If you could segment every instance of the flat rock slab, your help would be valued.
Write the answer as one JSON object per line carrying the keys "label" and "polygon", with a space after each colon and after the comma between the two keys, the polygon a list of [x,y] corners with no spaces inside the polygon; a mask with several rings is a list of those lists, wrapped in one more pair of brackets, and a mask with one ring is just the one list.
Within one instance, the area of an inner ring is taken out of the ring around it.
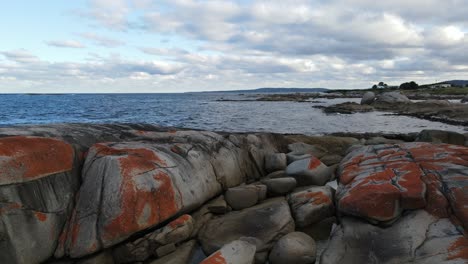
{"label": "flat rock slab", "polygon": [[413,209],[424,208],[429,212],[439,217],[450,217],[452,212],[461,228],[468,228],[468,158],[468,147],[444,144],[416,143],[404,143],[406,144],[368,146],[356,149],[345,157],[339,168],[340,174],[337,195],[337,202],[339,211],[346,214],[362,217],[374,221],[390,221],[396,219],[404,209]]}
{"label": "flat rock slab", "polygon": [[199,239],[206,254],[210,254],[219,249],[224,245],[231,241],[239,239],[243,237],[252,237],[256,239],[257,253],[266,252],[272,247],[275,241],[284,235],[294,231],[294,222],[288,205],[284,198],[269,199],[260,204],[250,208],[245,209],[241,211],[234,211],[220,217],[209,220],[199,234]]}

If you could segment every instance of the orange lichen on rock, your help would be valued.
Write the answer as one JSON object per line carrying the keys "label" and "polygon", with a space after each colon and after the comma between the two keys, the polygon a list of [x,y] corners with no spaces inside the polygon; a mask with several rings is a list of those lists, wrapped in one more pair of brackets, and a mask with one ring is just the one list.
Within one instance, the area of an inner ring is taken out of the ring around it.
{"label": "orange lichen on rock", "polygon": [[[452,188],[450,189],[452,196],[452,208],[453,212],[457,218],[461,221],[465,230],[468,230],[468,185],[463,187]],[[468,181],[468,177],[466,177],[467,182]]]}
{"label": "orange lichen on rock", "polygon": [[389,183],[382,183],[380,184],[376,184],[360,185],[350,191],[350,193],[339,200],[339,209],[345,212],[353,215],[366,217],[382,221],[390,220],[397,216],[399,212],[399,200],[400,194],[398,189],[393,185]]}
{"label": "orange lichen on rock", "polygon": [[468,181],[468,147],[443,144],[417,143],[407,143],[409,144],[369,146],[358,150],[351,154],[341,166],[340,182],[343,186],[337,195],[339,209],[346,213],[371,218],[375,220],[390,220],[398,215],[397,212],[404,209],[415,209],[424,208],[436,217],[448,217],[451,210],[463,224],[466,230],[468,226],[468,210],[466,206],[468,202],[468,193],[466,181]]}
{"label": "orange lichen on rock", "polygon": [[[176,199],[176,193],[170,177],[166,174],[157,170],[152,177],[160,184],[157,190],[139,190],[132,179],[124,179],[121,192],[122,197],[121,200],[120,215],[113,219],[109,224],[104,227],[103,239],[109,240],[134,233],[157,224],[169,218],[177,213],[180,209]],[[139,221],[143,214],[147,214],[144,222]],[[123,177],[130,177],[127,175],[123,172]]]}
{"label": "orange lichen on rock", "polygon": [[460,237],[453,243],[452,243],[448,249],[449,255],[447,259],[447,260],[460,259],[468,260],[468,238],[464,237]]}
{"label": "orange lichen on rock", "polygon": [[199,264],[227,264],[226,260],[220,251],[215,252],[215,253],[208,257]]}
{"label": "orange lichen on rock", "polygon": [[0,138],[0,184],[7,184],[23,182],[37,179],[46,176],[71,170],[73,166],[74,151],[71,145],[60,140],[49,138],[35,137],[16,136],[12,137]]}
{"label": "orange lichen on rock", "polygon": [[426,197],[427,201],[425,210],[431,214],[437,217],[447,218],[449,215],[448,209],[450,205],[449,203],[441,191],[442,185],[440,181],[435,174],[431,173],[422,178],[425,183],[426,187]]}
{"label": "orange lichen on rock", "polygon": [[[154,151],[142,148],[136,149],[118,149],[99,144],[98,155],[120,155],[119,159],[122,181],[120,187],[120,214],[104,226],[102,236],[103,240],[111,241],[120,237],[124,237],[136,232],[155,225],[173,216],[179,211],[180,207],[177,196],[181,193],[176,193],[176,189],[173,185],[171,177],[167,174],[159,169],[160,166],[166,166],[166,162],[156,155]],[[156,183],[157,188],[137,184],[139,176]]]}
{"label": "orange lichen on rock", "polygon": [[191,216],[186,214],[183,215],[172,221],[168,224],[168,226],[174,229],[178,228],[178,227],[182,226],[187,223],[187,222],[191,220]]}
{"label": "orange lichen on rock", "polygon": [[310,200],[310,203],[314,204],[314,205],[329,204],[333,203],[329,196],[320,191],[316,192],[306,192],[296,195],[297,198],[305,198],[308,200]]}
{"label": "orange lichen on rock", "polygon": [[109,146],[105,144],[97,144],[93,146],[96,148],[98,155],[96,156],[112,156],[110,155],[117,156],[121,155],[123,156],[127,156],[131,159],[136,160],[134,159],[139,159],[139,161],[146,161],[149,163],[153,162],[160,166],[167,166],[166,162],[156,155],[154,151],[148,149],[142,148],[116,148]]}
{"label": "orange lichen on rock", "polygon": [[39,221],[43,222],[47,220],[47,215],[41,212],[34,212],[34,213],[36,217]]}
{"label": "orange lichen on rock", "polygon": [[315,169],[316,168],[322,164],[320,160],[315,157],[311,157],[310,161],[308,165],[308,169],[311,170]]}

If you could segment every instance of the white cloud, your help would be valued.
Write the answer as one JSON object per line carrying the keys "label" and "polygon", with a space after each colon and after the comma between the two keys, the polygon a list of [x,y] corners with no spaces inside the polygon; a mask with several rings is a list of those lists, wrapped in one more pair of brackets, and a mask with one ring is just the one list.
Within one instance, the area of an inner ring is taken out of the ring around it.
{"label": "white cloud", "polygon": [[[336,88],[366,87],[379,80],[395,84],[413,79],[419,82],[466,77],[468,72],[468,38],[464,37],[468,26],[468,6],[461,0],[440,1],[434,0],[405,0],[385,1],[363,0],[332,0],[328,1],[292,0],[275,1],[257,0],[248,1],[220,0],[201,1],[193,0],[90,0],[88,8],[79,13],[99,30],[79,34],[85,44],[111,48],[108,52],[123,53],[122,57],[91,54],[85,63],[71,62],[49,63],[23,50],[2,51],[4,61],[0,60],[0,77],[29,81],[28,85],[55,81],[59,83],[61,78],[78,79],[82,85],[91,85],[92,80],[102,83],[112,82],[114,87],[143,87],[148,86],[160,89],[182,89],[248,88],[287,85],[300,87],[309,86],[322,86]],[[127,43],[101,35],[109,29],[121,39],[133,38]],[[56,41],[55,46],[77,47],[85,45],[80,43]],[[145,41],[154,37],[160,41],[142,43],[135,35],[144,34]]]}
{"label": "white cloud", "polygon": [[106,47],[111,48],[117,47],[125,45],[126,44],[122,41],[109,38],[93,33],[87,32],[85,33],[80,33],[79,36],[81,36],[81,37],[92,41],[97,45]]}
{"label": "white cloud", "polygon": [[47,45],[62,48],[85,48],[85,47],[81,42],[73,40],[54,40],[52,41],[47,41],[46,43]]}

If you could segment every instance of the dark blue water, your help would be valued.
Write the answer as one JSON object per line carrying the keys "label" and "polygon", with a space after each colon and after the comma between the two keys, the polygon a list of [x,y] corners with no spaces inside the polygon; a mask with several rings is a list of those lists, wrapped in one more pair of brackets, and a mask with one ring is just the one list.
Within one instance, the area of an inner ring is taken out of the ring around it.
{"label": "dark blue water", "polygon": [[146,123],[170,126],[222,131],[234,131],[238,132],[255,131],[286,133],[318,134],[336,132],[377,132],[400,133],[417,132],[423,129],[439,129],[464,132],[464,127],[448,125],[409,117],[397,116],[391,116],[380,112],[364,113],[349,115],[326,115],[319,109],[312,108],[316,105],[326,105],[349,101],[359,101],[355,99],[321,99],[322,103],[270,102],[233,102],[217,101],[217,99],[237,99],[240,95],[224,94],[108,94],[44,95],[15,95],[0,95],[0,125],[4,126],[20,124],[68,123]]}

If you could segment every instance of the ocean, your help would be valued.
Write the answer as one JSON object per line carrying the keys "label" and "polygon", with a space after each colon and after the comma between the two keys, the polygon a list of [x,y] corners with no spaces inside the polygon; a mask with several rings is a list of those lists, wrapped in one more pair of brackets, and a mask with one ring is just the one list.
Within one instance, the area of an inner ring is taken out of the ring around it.
{"label": "ocean", "polygon": [[184,94],[71,94],[49,95],[7,94],[0,95],[0,126],[6,126],[28,124],[67,123],[147,123],[168,126],[220,131],[239,132],[265,132],[315,134],[321,134],[337,132],[370,132],[401,133],[418,132],[424,129],[439,129],[467,133],[464,127],[423,120],[411,117],[391,115],[381,112],[359,113],[350,115],[342,114],[324,114],[321,109],[312,108],[313,106],[334,104],[349,101],[359,102],[359,99],[318,99],[312,102],[270,102],[248,101],[217,101],[221,99],[237,99],[250,97],[229,93],[188,93]]}

